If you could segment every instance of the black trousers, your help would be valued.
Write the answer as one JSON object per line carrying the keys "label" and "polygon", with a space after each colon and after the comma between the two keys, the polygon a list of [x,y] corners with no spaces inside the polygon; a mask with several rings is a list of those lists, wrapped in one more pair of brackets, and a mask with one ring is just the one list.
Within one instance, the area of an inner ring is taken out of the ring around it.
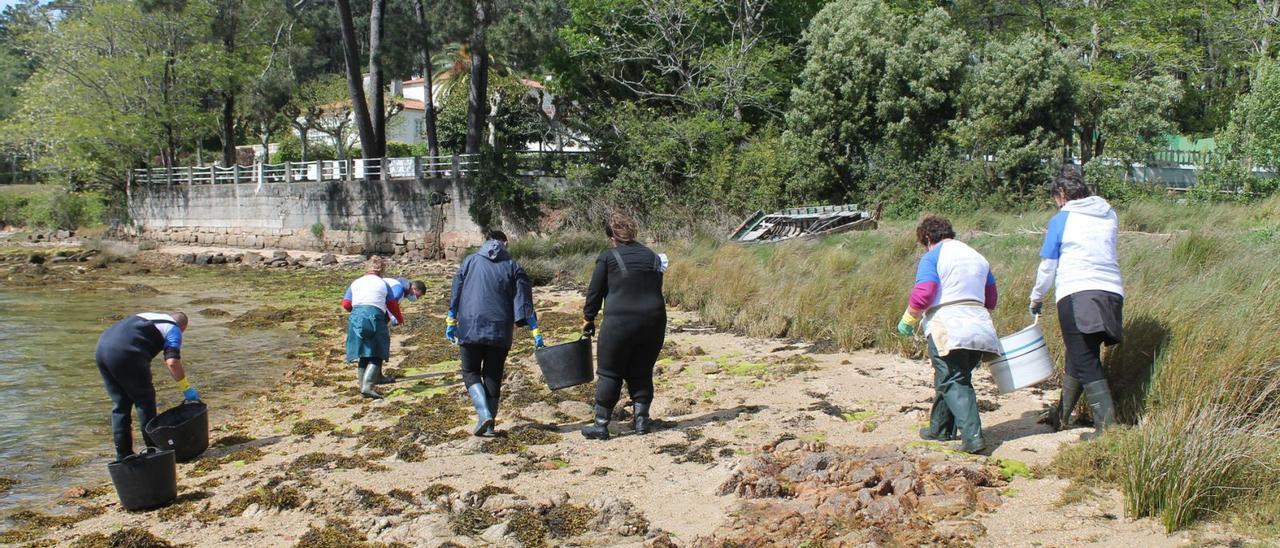
{"label": "black trousers", "polygon": [[483,383],[486,394],[491,402],[497,402],[501,395],[501,387],[505,366],[505,361],[510,348],[479,344],[461,344],[460,348],[461,360],[461,370],[465,386],[469,387],[477,383]]}
{"label": "black trousers", "polygon": [[133,439],[131,433],[131,408],[137,408],[144,442],[146,446],[154,445],[145,432],[145,425],[157,415],[156,399],[150,366],[151,358],[136,352],[103,350],[99,349],[95,356],[98,369],[103,379],[106,390],[113,403],[111,414],[112,434],[118,460],[133,454]]}
{"label": "black trousers", "polygon": [[1089,333],[1083,333],[1078,324],[1072,301],[1073,294],[1059,301],[1057,310],[1065,348],[1066,358],[1065,372],[1082,384],[1086,384],[1104,379],[1101,358],[1101,346],[1107,342],[1113,342],[1106,332],[1102,331]]}
{"label": "black trousers", "polygon": [[652,402],[654,394],[653,374],[655,364],[660,353],[665,339],[665,318],[660,322],[637,322],[628,318],[611,317],[604,321],[597,347],[598,359],[597,371],[596,404],[606,408],[613,408],[620,398],[622,386],[625,381],[631,399],[636,403],[647,404]]}

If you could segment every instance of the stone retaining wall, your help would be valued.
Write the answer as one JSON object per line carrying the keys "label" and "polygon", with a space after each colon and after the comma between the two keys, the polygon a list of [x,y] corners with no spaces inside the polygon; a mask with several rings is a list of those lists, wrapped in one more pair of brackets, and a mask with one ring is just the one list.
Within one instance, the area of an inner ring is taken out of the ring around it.
{"label": "stone retaining wall", "polygon": [[182,244],[239,247],[251,249],[276,248],[322,251],[345,254],[394,254],[425,259],[438,240],[446,257],[456,257],[482,240],[479,227],[472,221],[468,210],[470,201],[463,185],[477,183],[474,179],[430,179],[426,180],[351,181],[249,184],[157,185],[129,189],[129,208],[137,235],[142,239]]}

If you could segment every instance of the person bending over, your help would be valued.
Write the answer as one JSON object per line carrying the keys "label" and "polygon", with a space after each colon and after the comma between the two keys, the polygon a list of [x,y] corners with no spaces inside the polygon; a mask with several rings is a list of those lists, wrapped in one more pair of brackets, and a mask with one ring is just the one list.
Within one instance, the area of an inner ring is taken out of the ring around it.
{"label": "person bending over", "polygon": [[170,314],[154,313],[142,313],[130,316],[110,326],[100,337],[96,345],[95,359],[107,392],[113,403],[111,415],[112,430],[117,460],[122,460],[133,453],[133,441],[131,433],[131,407],[137,408],[145,446],[153,446],[145,430],[146,424],[157,415],[156,400],[150,365],[155,356],[163,352],[166,366],[184,396],[184,400],[199,401],[199,395],[195,388],[191,387],[181,360],[183,333],[188,325],[188,318],[182,311]]}

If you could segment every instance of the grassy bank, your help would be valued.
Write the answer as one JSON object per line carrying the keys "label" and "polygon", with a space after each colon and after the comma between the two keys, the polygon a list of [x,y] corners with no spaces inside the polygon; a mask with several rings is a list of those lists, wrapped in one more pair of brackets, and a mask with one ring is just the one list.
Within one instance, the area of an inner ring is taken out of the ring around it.
{"label": "grassy bank", "polygon": [[[1124,343],[1107,353],[1104,364],[1117,397],[1121,420],[1138,427],[1119,433],[1111,443],[1084,446],[1092,455],[1067,454],[1076,461],[1057,467],[1066,475],[1093,477],[1102,469],[1118,470],[1131,516],[1157,516],[1170,531],[1220,511],[1275,506],[1275,487],[1280,484],[1280,369],[1273,365],[1280,354],[1280,317],[1274,313],[1280,303],[1280,199],[1252,205],[1181,205],[1165,200],[1142,201],[1121,208],[1120,251],[1126,291]],[[892,330],[903,308],[921,249],[914,244],[912,222],[887,222],[877,231],[831,237],[818,242],[746,247],[708,239],[677,245],[667,283],[668,297],[681,306],[701,312],[708,321],[758,336],[828,339],[848,349],[871,347],[917,355],[921,345],[897,337]],[[953,219],[959,235],[991,260],[1002,294],[995,316],[1000,333],[1009,333],[1028,324],[1027,295],[1033,280],[1042,233],[1051,211],[1023,216],[980,212]],[[1050,306],[1045,327],[1055,357],[1063,356],[1055,315]],[[1275,513],[1249,512],[1257,525],[1275,527]]]}
{"label": "grassy bank", "polygon": [[[1252,205],[1181,204],[1158,198],[1121,206],[1120,252],[1125,283],[1125,342],[1106,353],[1105,364],[1123,423],[1136,426],[1116,430],[1105,443],[1084,444],[1065,452],[1056,469],[1060,475],[1090,481],[1109,480],[1122,486],[1130,515],[1157,517],[1171,531],[1201,518],[1223,514],[1275,533],[1278,526],[1276,488],[1280,481],[1280,369],[1275,364],[1280,355],[1280,315],[1274,314],[1280,302],[1280,198]],[[913,242],[914,222],[889,220],[876,231],[846,234],[815,241],[743,247],[709,235],[655,246],[673,257],[665,285],[670,302],[700,313],[706,321],[753,336],[829,340],[846,349],[871,348],[919,356],[921,344],[898,337],[893,330],[906,301],[921,248]],[[1021,214],[978,212],[952,219],[960,236],[990,259],[1002,294],[995,318],[1000,333],[1009,333],[1028,325],[1027,295],[1033,282],[1043,231],[1052,211]],[[546,240],[515,242],[512,250],[537,278],[584,282],[604,239],[593,236],[560,235]],[[1044,330],[1061,368],[1062,348],[1054,309],[1048,305]]]}

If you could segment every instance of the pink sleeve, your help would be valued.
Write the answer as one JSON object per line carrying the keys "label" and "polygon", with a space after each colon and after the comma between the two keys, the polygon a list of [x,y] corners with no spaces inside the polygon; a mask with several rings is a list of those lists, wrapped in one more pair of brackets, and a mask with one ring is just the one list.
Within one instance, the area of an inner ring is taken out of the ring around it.
{"label": "pink sleeve", "polygon": [[917,310],[925,310],[929,308],[938,290],[938,282],[927,281],[918,283],[913,287],[909,302],[909,308]]}
{"label": "pink sleeve", "polygon": [[998,295],[996,286],[994,282],[990,282],[985,285],[985,301],[984,306],[989,310],[993,310],[997,307]]}

